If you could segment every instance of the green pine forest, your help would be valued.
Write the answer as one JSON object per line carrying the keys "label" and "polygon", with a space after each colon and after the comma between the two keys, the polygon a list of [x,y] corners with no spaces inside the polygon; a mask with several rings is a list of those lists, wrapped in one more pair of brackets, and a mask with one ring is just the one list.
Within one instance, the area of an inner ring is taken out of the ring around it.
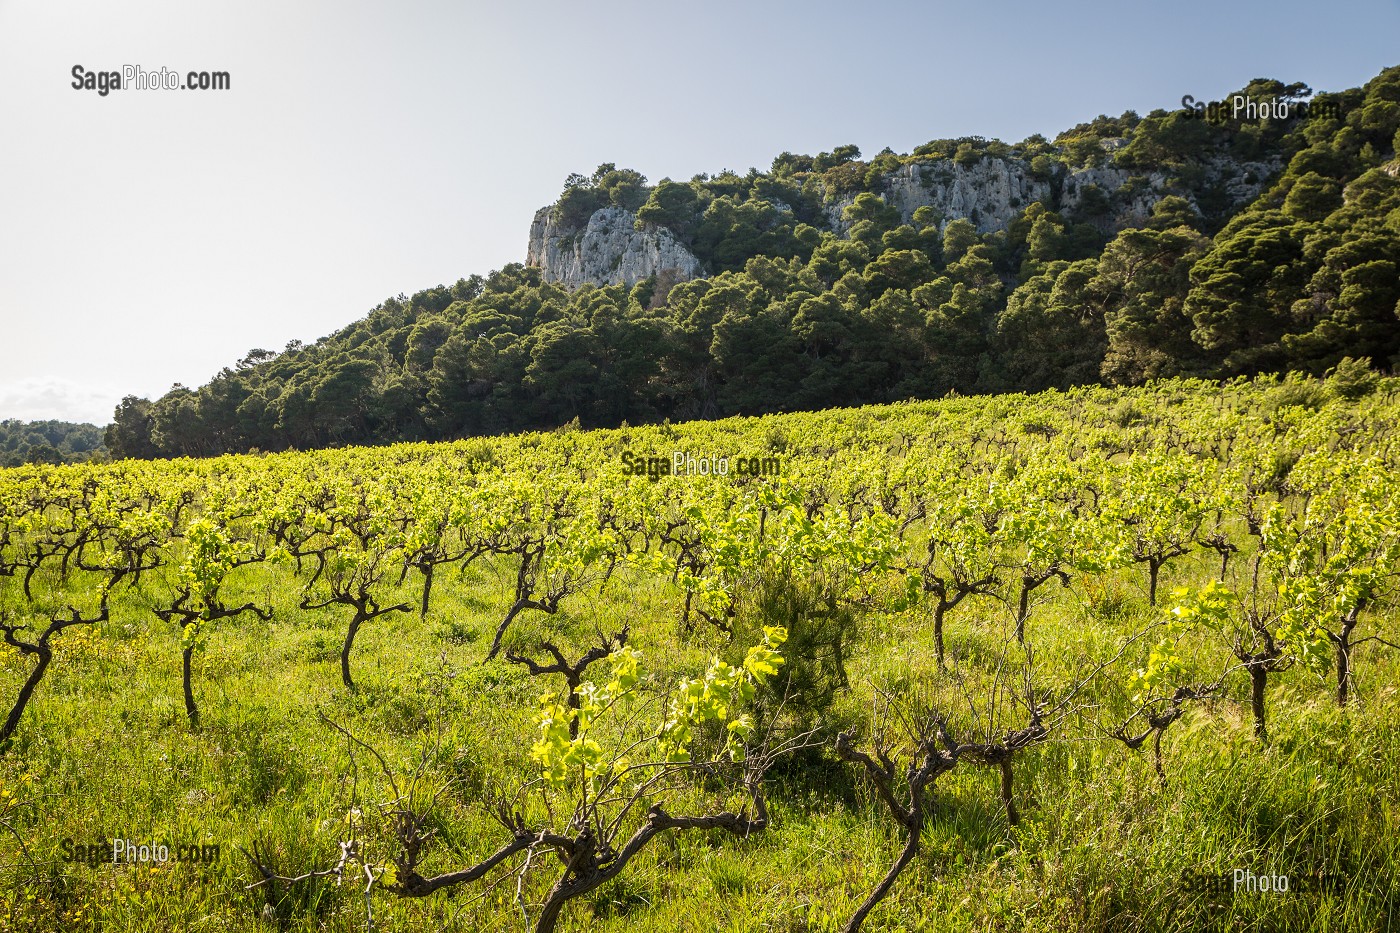
{"label": "green pine forest", "polygon": [[103,430],[93,425],[51,420],[27,422],[14,419],[0,420],[0,466],[13,467],[25,464],[54,464],[80,462],[106,457]]}

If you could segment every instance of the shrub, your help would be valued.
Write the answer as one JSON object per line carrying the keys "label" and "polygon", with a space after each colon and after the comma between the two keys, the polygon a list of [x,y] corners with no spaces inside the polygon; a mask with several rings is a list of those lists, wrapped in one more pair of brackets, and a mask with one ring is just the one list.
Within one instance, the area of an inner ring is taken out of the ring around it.
{"label": "shrub", "polygon": [[1328,393],[1321,383],[1296,373],[1290,373],[1286,380],[1266,394],[1264,405],[1271,412],[1277,412],[1290,407],[1301,407],[1311,410],[1315,410],[1323,406],[1328,399]]}
{"label": "shrub", "polygon": [[1378,386],[1381,377],[1370,368],[1371,358],[1354,359],[1347,356],[1331,370],[1326,381],[1326,389],[1333,397],[1349,401],[1355,401],[1372,393]]}

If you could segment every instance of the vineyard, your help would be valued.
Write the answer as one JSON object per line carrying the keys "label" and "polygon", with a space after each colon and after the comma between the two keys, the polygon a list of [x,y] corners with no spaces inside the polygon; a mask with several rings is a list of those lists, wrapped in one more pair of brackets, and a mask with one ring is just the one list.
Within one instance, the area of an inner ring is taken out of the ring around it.
{"label": "vineyard", "polygon": [[1400,642],[1396,598],[1400,559],[1400,383],[1343,369],[1327,380],[1163,381],[1132,391],[1091,388],[696,423],[206,459],[0,469],[0,930],[1003,930],[1387,929],[1400,912]]}

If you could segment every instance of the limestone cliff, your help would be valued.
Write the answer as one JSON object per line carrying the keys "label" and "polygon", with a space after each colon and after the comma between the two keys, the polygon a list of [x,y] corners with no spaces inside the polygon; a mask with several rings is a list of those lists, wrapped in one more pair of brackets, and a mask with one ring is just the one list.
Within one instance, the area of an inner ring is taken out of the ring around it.
{"label": "limestone cliff", "polygon": [[[875,190],[909,222],[918,208],[928,206],[937,211],[944,224],[955,219],[968,219],[982,234],[1003,229],[1028,205],[1037,200],[1072,219],[1093,220],[1111,232],[1138,224],[1149,218],[1156,202],[1169,195],[1179,195],[1196,205],[1196,197],[1173,177],[1161,171],[1130,170],[1110,165],[1079,169],[1070,173],[1060,169],[1042,178],[1035,175],[1026,161],[986,157],[970,166],[961,166],[949,159],[907,164],[887,175]],[[1220,188],[1232,211],[1258,196],[1270,176],[1282,166],[1277,163],[1238,162],[1218,157],[1205,162],[1200,166],[1206,188]],[[828,222],[833,230],[845,230],[840,213],[855,199],[853,194],[828,203]],[[1090,212],[1086,200],[1093,189],[1100,191],[1107,201],[1103,215]]]}
{"label": "limestone cliff", "polygon": [[[1018,213],[1035,200],[1051,202],[1052,188],[1049,181],[1035,178],[1026,162],[987,158],[970,167],[959,166],[950,159],[910,163],[886,175],[876,191],[909,222],[920,207],[928,206],[937,211],[945,223],[954,219],[968,219],[983,233],[1005,228]],[[838,199],[828,205],[829,223],[834,230],[845,230],[840,214],[854,199],[853,195]]]}
{"label": "limestone cliff", "polygon": [[[907,163],[877,180],[871,187],[909,223],[920,207],[934,208],[944,225],[955,219],[968,219],[982,234],[1004,229],[1029,205],[1038,200],[1074,221],[1089,221],[1109,233],[1145,222],[1156,202],[1169,195],[1180,195],[1201,209],[1193,190],[1211,193],[1215,210],[1234,211],[1259,195],[1270,178],[1282,167],[1279,162],[1240,162],[1218,155],[1191,166],[1197,182],[1189,188],[1180,178],[1159,170],[1127,169],[1110,164],[1067,171],[1060,165],[1038,175],[1026,161],[986,156],[968,165],[944,158]],[[598,209],[582,228],[561,226],[551,206],[537,211],[530,232],[526,264],[541,268],[545,279],[571,288],[586,284],[631,284],[656,274],[677,282],[707,274],[702,262],[680,239],[664,227],[635,228],[636,214],[615,206]],[[847,231],[841,212],[855,200],[855,194],[825,197],[825,227],[841,234]],[[780,213],[792,214],[788,204],[772,203]]]}
{"label": "limestone cliff", "polygon": [[617,207],[607,207],[594,212],[583,229],[562,229],[555,218],[552,206],[538,210],[531,226],[526,264],[541,268],[545,279],[572,288],[584,285],[631,284],[654,275],[668,275],[676,282],[701,275],[700,261],[669,231],[658,227],[634,228],[635,214]]}
{"label": "limestone cliff", "polygon": [[[1108,228],[1116,230],[1139,224],[1151,216],[1151,209],[1156,202],[1169,195],[1182,196],[1199,208],[1196,197],[1174,178],[1160,171],[1129,170],[1110,165],[1078,170],[1065,176],[1057,206],[1057,210],[1072,216],[1081,211],[1086,193],[1092,185],[1108,197]],[[1240,162],[1217,156],[1204,161],[1199,167],[1205,188],[1218,190],[1232,212],[1258,196],[1271,176],[1282,168],[1280,162]]]}

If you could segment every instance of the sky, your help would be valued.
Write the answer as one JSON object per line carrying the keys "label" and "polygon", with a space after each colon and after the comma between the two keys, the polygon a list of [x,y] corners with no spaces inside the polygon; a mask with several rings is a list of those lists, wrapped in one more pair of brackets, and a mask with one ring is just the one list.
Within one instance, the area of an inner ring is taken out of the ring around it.
{"label": "sky", "polygon": [[[903,153],[932,138],[978,135],[1016,141],[1107,114],[1178,107],[1183,94],[1216,100],[1259,76],[1305,82],[1317,91],[1357,86],[1400,59],[1400,2],[997,2],[619,2],[373,2],[309,0],[0,0],[0,417],[106,422],[123,395],[158,397],[176,382],[196,387],[255,347],[279,350],[290,340],[312,341],[361,317],[381,301],[523,260],[533,212],[556,199],[566,176],[611,161],[657,180],[767,166],[782,151],[814,153],[853,142],[869,157],[886,146]],[[229,90],[95,90],[72,87],[75,64],[87,71],[226,71]]]}

